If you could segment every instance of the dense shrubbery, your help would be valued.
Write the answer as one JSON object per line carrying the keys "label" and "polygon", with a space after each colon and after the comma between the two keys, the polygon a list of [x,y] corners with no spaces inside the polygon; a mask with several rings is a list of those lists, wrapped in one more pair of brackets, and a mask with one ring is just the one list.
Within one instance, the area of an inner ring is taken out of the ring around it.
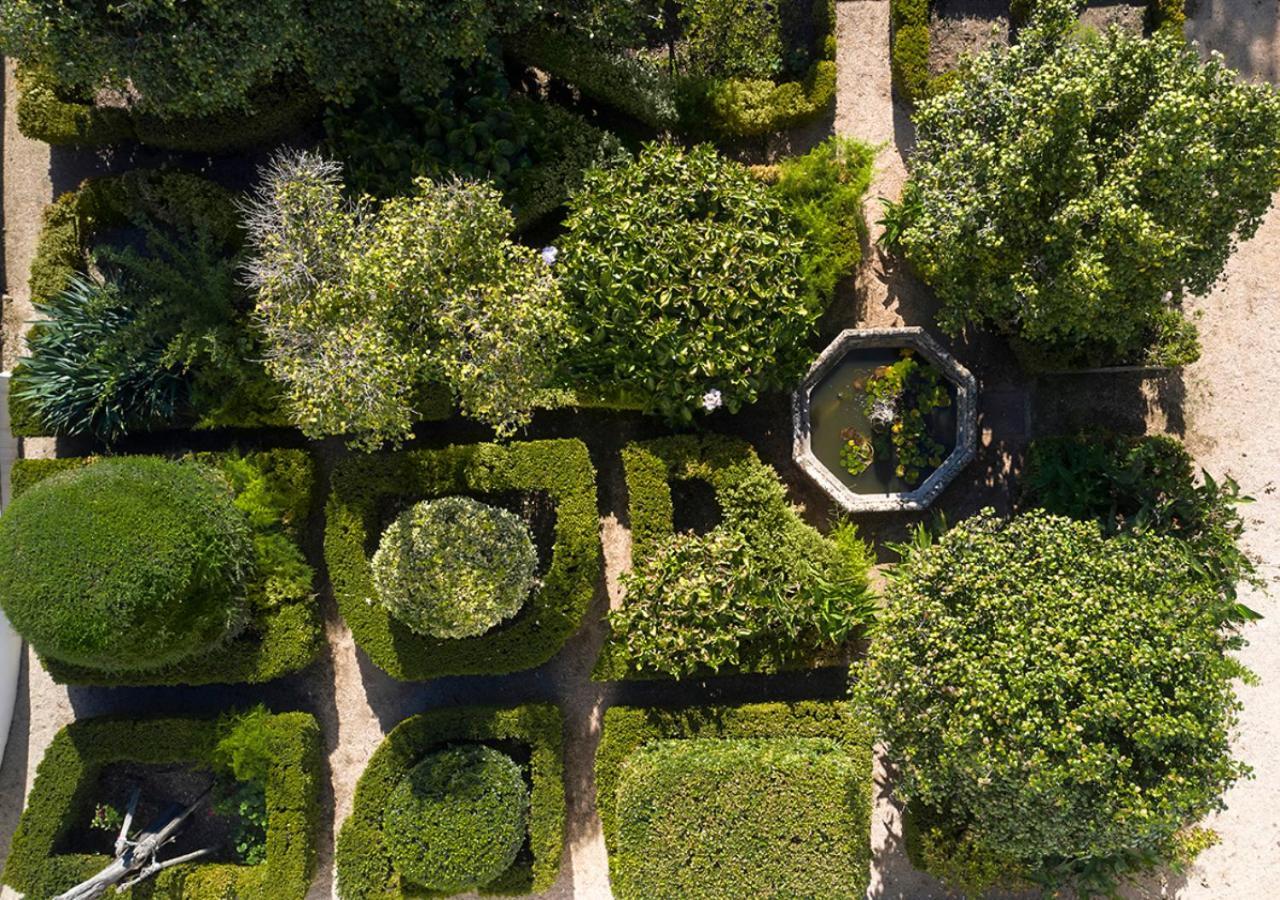
{"label": "dense shrubbery", "polygon": [[[239,561],[246,569],[245,593],[247,621],[241,634],[214,652],[196,655],[170,665],[146,668],[147,660],[130,658],[126,668],[111,671],[71,664],[47,657],[42,661],[55,680],[61,683],[105,685],[190,684],[264,682],[304,667],[314,659],[321,642],[319,612],[312,595],[313,572],[298,545],[310,508],[314,477],[314,464],[305,452],[296,450],[266,450],[242,454],[235,452],[196,454],[193,462],[214,468],[230,487],[234,504],[248,522],[253,548]],[[57,474],[75,472],[101,464],[93,458],[19,459],[12,472],[11,483],[16,500]]]}
{"label": "dense shrubbery", "polygon": [[571,199],[561,257],[565,291],[583,340],[574,360],[578,374],[610,388],[621,388],[641,396],[652,409],[673,420],[689,421],[714,389],[731,412],[756,399],[762,391],[787,386],[809,359],[805,342],[827,299],[805,282],[807,244],[803,232],[785,204],[743,166],[720,157],[706,144],[687,153],[672,145],[650,145],[633,165],[588,173],[583,189]]}
{"label": "dense shrubbery", "polygon": [[1230,681],[1245,672],[1226,652],[1236,641],[1224,625],[1217,596],[1177,541],[1148,532],[1106,537],[1096,522],[1081,522],[1036,511],[1005,522],[988,513],[963,522],[934,543],[918,541],[891,578],[885,612],[867,663],[856,668],[857,693],[876,718],[899,773],[900,796],[931,811],[942,826],[930,837],[998,868],[1052,884],[1075,880],[1086,892],[1104,890],[1112,877],[1177,859],[1195,822],[1221,804],[1221,793],[1248,770],[1232,758],[1229,741],[1238,707]]}
{"label": "dense shrubbery", "polygon": [[[1259,583],[1255,565],[1239,546],[1244,524],[1236,507],[1253,499],[1242,495],[1236,482],[1228,477],[1219,483],[1205,471],[1202,484],[1197,484],[1192,458],[1183,445],[1172,437],[1161,435],[1135,437],[1092,435],[1070,438],[1039,439],[1030,448],[1024,480],[1026,502],[1056,514],[1100,522],[1106,533],[1153,532],[1184,540],[1195,561],[1231,605],[1235,602],[1239,582]],[[1228,615],[1232,619],[1253,617],[1250,610],[1228,606]]]}
{"label": "dense shrubbery", "polygon": [[[372,661],[395,677],[408,680],[422,680],[452,674],[505,673],[533,667],[549,659],[580,625],[592,598],[599,570],[600,546],[594,470],[585,446],[573,439],[496,445],[484,444],[352,458],[337,464],[326,514],[325,556],[337,603],[356,640]],[[388,507],[395,510],[425,498],[464,494],[479,496],[515,494],[543,498],[554,510],[554,544],[549,562],[523,613],[503,626],[477,637],[440,639],[419,635],[390,615],[377,599],[370,559]]]}
{"label": "dense shrubbery", "polygon": [[478,637],[518,613],[536,582],[538,557],[527,527],[516,514],[461,496],[419,502],[400,515],[383,533],[371,563],[374,584],[379,599],[392,615],[417,633],[438,638]]}
{"label": "dense shrubbery", "polygon": [[529,792],[519,766],[510,757],[483,745],[462,745],[432,753],[412,768],[392,791],[383,812],[383,836],[394,867],[406,881],[429,890],[451,894],[485,887],[511,867],[528,834]]}
{"label": "dense shrubbery", "polygon": [[768,78],[779,74],[783,66],[784,45],[782,40],[779,4],[771,0],[685,0],[679,6],[679,16],[683,29],[682,61],[694,73],[705,76],[756,78]]}
{"label": "dense shrubbery", "polygon": [[22,493],[0,519],[0,602],[13,625],[42,655],[64,662],[109,671],[160,668],[206,652],[234,636],[245,625],[245,580],[254,563],[248,523],[233,504],[230,489],[216,474],[197,466],[147,458],[122,458],[59,474]]}
{"label": "dense shrubbery", "polygon": [[[147,896],[165,900],[303,900],[310,884],[321,817],[320,794],[324,763],[319,728],[311,714],[296,712],[272,715],[256,711],[245,716],[225,716],[218,720],[182,718],[138,719],[98,718],[78,721],[61,730],[46,749],[4,867],[4,882],[30,898],[55,896],[97,873],[110,861],[105,855],[60,853],[63,837],[80,821],[102,768],[125,762],[159,766],[186,764],[261,781],[265,796],[265,856],[255,865],[198,862],[161,871],[145,886]],[[259,749],[251,756],[226,753],[248,741]]]}
{"label": "dense shrubbery", "polygon": [[[609,853],[611,883],[622,898],[721,898],[755,896],[808,897],[861,897],[869,882],[872,754],[870,733],[852,704],[804,702],[680,709],[643,709],[615,706],[606,711],[595,767],[596,800]],[[642,820],[652,800],[652,828]],[[688,751],[673,744],[694,743]],[[741,858],[742,866],[725,862]],[[643,843],[651,852],[638,852]]]}
{"label": "dense shrubbery", "polygon": [[458,393],[464,412],[493,424],[505,436],[527,420],[539,391],[548,386],[567,336],[560,292],[549,268],[534,250],[512,242],[513,219],[492,187],[478,182],[418,180],[415,193],[376,204],[368,197],[344,200],[339,166],[311,154],[279,156],[268,170],[251,211],[249,224],[255,253],[249,268],[266,339],[268,371],[284,385],[293,419],[310,437],[353,432],[365,446],[410,435],[424,389],[431,381],[446,383]]}
{"label": "dense shrubbery", "polygon": [[1131,362],[1182,364],[1198,354],[1193,325],[1178,312],[1184,294],[1203,294],[1216,282],[1237,242],[1257,230],[1280,175],[1280,97],[1271,87],[1241,83],[1219,58],[1205,61],[1177,35],[1162,33],[1146,41],[1114,29],[1103,36],[1075,36],[1076,10],[1071,0],[1042,0],[1014,46],[982,54],[966,67],[952,89],[919,107],[911,177],[903,197],[896,243],[943,301],[942,325],[952,330],[987,323],[1024,342],[1049,365]]}
{"label": "dense shrubbery", "polygon": [[615,137],[590,125],[578,115],[557,106],[514,94],[497,60],[484,59],[457,73],[442,92],[427,94],[406,90],[393,83],[380,83],[363,91],[352,105],[330,108],[325,119],[328,151],[345,163],[352,189],[382,197],[410,192],[416,177],[439,179],[452,175],[491,180],[503,193],[520,226],[527,225],[557,208],[580,183],[584,169],[625,158],[625,150]]}
{"label": "dense shrubbery", "polygon": [[[236,282],[242,238],[231,194],[204,179],[181,173],[140,170],[123,175],[89,180],[48,207],[30,279],[33,303],[48,319],[28,335],[29,356],[16,367],[10,402],[15,434],[86,433],[108,440],[141,428],[181,425],[261,425],[275,421],[277,400],[260,363],[256,337],[247,326],[248,297]],[[124,246],[107,242],[107,236],[125,234]],[[142,252],[126,239],[136,233]]]}
{"label": "dense shrubbery", "polygon": [[[781,480],[744,444],[716,437],[663,439],[624,448],[633,538],[633,569],[622,576],[626,594],[622,606],[610,613],[611,647],[601,661],[607,676],[654,672],[677,677],[729,667],[756,671],[805,662],[825,651],[832,651],[872,620],[876,603],[866,581],[872,555],[851,524],[839,524],[828,539],[802,521],[788,502]],[[713,485],[724,520],[705,535],[672,533],[670,479],[704,479]]]}
{"label": "dense shrubbery", "polygon": [[624,762],[617,788],[617,845],[611,855],[613,888],[619,898],[641,900],[732,900],[743,897],[850,897],[860,895],[857,886],[866,879],[866,809],[860,804],[867,777],[865,762],[830,739],[778,737],[769,740],[681,739],[659,741],[642,746]]}
{"label": "dense shrubbery", "polygon": [[[479,752],[499,758],[502,790],[481,802],[494,808],[492,817],[477,816],[472,805],[427,803],[429,818],[418,817],[402,824],[412,839],[400,848],[408,854],[412,845],[425,836],[431,843],[415,848],[420,858],[406,864],[406,869],[425,863],[430,867],[428,874],[473,868],[481,855],[496,859],[493,849],[508,851],[514,839],[505,827],[519,817],[521,852],[496,879],[488,881],[481,893],[528,895],[548,890],[557,879],[564,842],[565,804],[561,715],[555,706],[528,705],[507,709],[464,707],[438,710],[411,717],[395,727],[372,756],[356,787],[353,808],[338,837],[336,863],[338,896],[346,900],[379,900],[422,895],[426,885],[415,881],[396,861],[389,810],[422,759],[466,757]],[[522,790],[528,785],[526,800],[512,804],[515,782],[509,780],[512,761],[497,751],[512,752],[528,762],[518,768]],[[495,749],[476,751],[479,744]],[[490,788],[492,781],[474,786]]]}

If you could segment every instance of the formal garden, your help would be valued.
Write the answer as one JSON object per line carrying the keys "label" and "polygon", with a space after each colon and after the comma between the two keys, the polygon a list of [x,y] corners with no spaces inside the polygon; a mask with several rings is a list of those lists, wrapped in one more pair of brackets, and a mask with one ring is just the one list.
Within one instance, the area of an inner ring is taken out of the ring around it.
{"label": "formal garden", "polygon": [[[1180,0],[1153,0],[1124,28],[1093,28],[1072,0],[1014,0],[1000,8],[1005,32],[964,47],[930,0],[889,0],[892,86],[915,134],[900,195],[878,196],[884,148],[836,132],[836,0],[490,0],[99,4],[0,0],[0,48],[15,65],[12,103],[21,133],[84,165],[132,151],[143,165],[106,164],[46,206],[26,281],[32,316],[8,389],[10,427],[34,452],[15,464],[0,530],[0,607],[51,680],[87,707],[44,748],[3,866],[3,882],[27,897],[303,897],[594,896],[575,855],[596,839],[620,900],[866,897],[872,885],[877,773],[887,772],[910,864],[964,897],[994,890],[1108,896],[1130,882],[1185,869],[1222,838],[1203,822],[1252,770],[1232,745],[1252,671],[1239,659],[1265,578],[1244,545],[1246,493],[1227,472],[1203,471],[1178,436],[1106,427],[1033,430],[1011,449],[979,440],[995,426],[983,396],[998,365],[1023,385],[1056,373],[1179,372],[1202,354],[1192,300],[1210,293],[1280,191],[1280,95],[1188,45]],[[934,304],[913,327],[871,328],[858,307],[859,274],[878,259],[909,273]],[[355,752],[332,682],[344,651],[369,694],[378,733]]]}

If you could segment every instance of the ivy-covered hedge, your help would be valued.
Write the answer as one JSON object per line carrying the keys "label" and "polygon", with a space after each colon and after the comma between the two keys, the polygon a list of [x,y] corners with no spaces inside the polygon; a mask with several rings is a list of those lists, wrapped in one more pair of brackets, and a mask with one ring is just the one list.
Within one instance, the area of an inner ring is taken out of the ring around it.
{"label": "ivy-covered hedge", "polygon": [[229,153],[269,143],[303,128],[320,115],[321,103],[318,97],[303,85],[283,81],[262,91],[253,99],[256,112],[249,114],[230,112],[203,118],[162,118],[148,114],[136,114],[122,107],[98,106],[90,99],[66,96],[44,73],[23,66],[17,73],[18,95],[16,109],[18,128],[25,136],[54,145],[97,147],[133,141],[169,150],[217,153]]}
{"label": "ivy-covered hedge", "polygon": [[[625,853],[621,840],[629,811],[618,792],[638,751],[669,741],[692,739],[702,742],[738,743],[743,741],[773,743],[779,739],[821,739],[843,752],[855,770],[853,778],[834,778],[809,799],[813,808],[846,810],[846,833],[831,838],[839,853],[850,853],[847,869],[854,874],[842,896],[861,897],[869,881],[872,765],[872,734],[852,704],[807,701],[787,704],[773,703],[726,707],[702,707],[676,710],[614,707],[605,712],[602,737],[595,761],[596,800],[609,853],[612,884],[622,900],[639,900],[641,895],[625,892],[626,885],[645,884],[644,900],[663,898],[723,898],[764,895],[742,887],[742,878],[773,885],[803,884],[803,870],[745,873],[730,865],[724,873],[725,883],[656,883],[651,876],[670,866],[670,861]],[[705,846],[680,847],[677,852],[695,857],[715,846],[716,855],[728,855],[746,848],[724,844],[723,835],[709,836]],[[772,821],[795,817],[795,809],[768,809],[763,801],[757,814]],[[803,867],[808,850],[798,846],[794,856],[795,865]],[[688,804],[702,804],[703,797],[690,797]],[[708,822],[708,831],[719,832],[715,822]],[[782,889],[777,896],[801,896]],[[742,778],[752,778],[753,772],[743,771]],[[677,869],[673,878],[684,879]]]}
{"label": "ivy-covered hedge", "polygon": [[[258,559],[247,581],[249,623],[236,638],[209,653],[189,658],[168,666],[140,671],[101,671],[47,659],[41,660],[57,683],[110,686],[257,683],[268,681],[308,666],[317,656],[322,640],[319,608],[312,592],[313,571],[303,557],[300,543],[312,500],[315,475],[313,459],[303,450],[275,449],[241,454],[235,451],[193,454],[195,459],[215,468],[227,477],[236,495],[235,502],[248,516]],[[96,462],[95,457],[17,460],[10,476],[15,498],[34,484],[58,472]]]}
{"label": "ivy-covered hedge", "polygon": [[[891,68],[894,83],[901,96],[909,103],[914,104],[946,90],[955,76],[954,70],[934,75],[929,72],[929,56],[931,45],[930,18],[933,0],[890,0],[892,33]],[[1173,29],[1181,33],[1185,23],[1185,0],[1147,0],[1146,25],[1149,30]],[[1026,22],[1034,8],[1035,0],[1010,0],[1010,22],[1015,28]]]}
{"label": "ivy-covered hedge", "polygon": [[[600,569],[600,545],[594,468],[581,441],[566,439],[497,445],[481,444],[350,457],[335,467],[326,514],[325,558],[337,603],[358,644],[375,663],[397,679],[420,680],[455,674],[501,674],[533,667],[549,659],[580,624],[592,598]],[[554,547],[549,567],[541,575],[539,587],[512,621],[476,638],[440,639],[415,634],[408,626],[392,618],[376,598],[370,562],[383,528],[396,513],[420,500],[449,495],[493,495],[514,492],[545,495],[555,508]]]}
{"label": "ivy-covered hedge", "polygon": [[[132,719],[109,717],[77,721],[57,733],[39,764],[34,784],[16,831],[4,871],[4,882],[29,898],[51,898],[96,873],[111,861],[104,855],[57,853],[56,849],[64,835],[79,824],[94,800],[92,794],[102,769],[124,762],[148,765],[188,764],[212,769],[219,733],[217,720],[189,718]],[[295,711],[269,717],[273,762],[266,776],[266,858],[253,866],[197,862],[162,871],[138,891],[119,892],[113,896],[207,900],[289,900],[306,896],[314,864],[323,760],[320,731],[313,716]]]}
{"label": "ivy-covered hedge", "polygon": [[[141,169],[119,175],[86,179],[77,189],[63,194],[46,208],[29,276],[30,299],[37,305],[48,304],[69,285],[75,273],[85,271],[95,235],[146,220],[157,225],[184,228],[200,225],[221,247],[238,248],[244,240],[234,193],[200,176],[181,172]],[[24,368],[21,362],[15,367],[8,402],[13,435],[21,437],[49,436],[32,406],[20,397]],[[280,424],[251,413],[246,426]]]}
{"label": "ivy-covered hedge", "polygon": [[[628,495],[628,512],[632,537],[631,554],[633,565],[657,552],[674,532],[672,482],[698,480],[708,482],[717,495],[758,478],[764,473],[776,481],[776,475],[757,455],[753,447],[740,439],[713,434],[666,437],[627,445],[621,450]],[[817,563],[835,551],[815,528],[806,524],[789,504],[785,509],[769,511],[774,520],[771,526],[786,529],[788,534],[778,536],[777,546],[803,547],[806,558]],[[660,673],[637,665],[628,650],[624,635],[609,630],[592,677],[601,680],[665,677]],[[769,652],[746,656],[735,670],[745,672],[770,672],[807,665],[840,664],[840,649],[834,646],[830,650],[784,660]]]}
{"label": "ivy-covered hedge", "polygon": [[435,750],[472,743],[486,744],[521,760],[530,789],[529,831],[528,843],[508,870],[482,892],[501,895],[536,893],[547,890],[557,879],[564,842],[565,804],[561,714],[555,706],[531,704],[512,708],[463,707],[432,711],[409,718],[394,728],[375,752],[356,786],[353,809],[338,835],[336,859],[338,894],[344,900],[389,900],[395,898],[424,896],[424,892],[404,883],[393,865],[383,834],[383,813],[397,785],[418,762]]}
{"label": "ivy-covered hedge", "polygon": [[743,137],[765,135],[801,124],[828,109],[834,101],[836,76],[834,28],[835,0],[815,0],[813,9],[823,33],[821,37],[822,58],[815,61],[802,79],[778,83],[767,79],[735,78],[709,78],[673,75],[658,64],[645,59],[604,50],[584,36],[571,34],[543,25],[528,28],[508,39],[507,50],[522,63],[539,69],[570,84],[595,101],[614,108],[659,131],[679,131],[697,136]]}

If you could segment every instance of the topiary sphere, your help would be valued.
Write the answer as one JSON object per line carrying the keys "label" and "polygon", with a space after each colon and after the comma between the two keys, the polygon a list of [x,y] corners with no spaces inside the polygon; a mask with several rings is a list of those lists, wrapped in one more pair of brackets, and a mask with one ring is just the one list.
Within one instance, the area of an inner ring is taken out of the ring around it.
{"label": "topiary sphere", "polygon": [[515,514],[465,497],[448,497],[418,503],[400,515],[384,532],[372,563],[374,586],[381,601],[391,614],[415,632],[439,638],[466,638],[482,634],[517,613],[536,582],[537,556],[527,525]]}
{"label": "topiary sphere", "polygon": [[527,832],[529,805],[528,789],[518,765],[507,755],[482,745],[468,745],[432,753],[410,771],[393,790],[383,816],[384,836],[394,867],[405,879],[423,888],[450,894],[486,886],[511,866],[524,843]]}
{"label": "topiary sphere", "polygon": [[0,605],[13,625],[41,655],[63,662],[106,671],[147,670],[169,665],[206,651],[233,635],[245,623],[245,575],[254,558],[248,522],[233,503],[229,488],[207,467],[155,458],[136,457],[105,460],[43,479],[17,497],[0,520]]}

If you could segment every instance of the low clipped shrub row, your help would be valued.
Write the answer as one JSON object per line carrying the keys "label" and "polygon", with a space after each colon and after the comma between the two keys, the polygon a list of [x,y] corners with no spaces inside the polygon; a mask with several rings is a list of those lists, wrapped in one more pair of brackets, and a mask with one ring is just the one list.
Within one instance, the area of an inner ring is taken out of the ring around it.
{"label": "low clipped shrub row", "polygon": [[[828,538],[803,521],[789,502],[779,477],[744,440],[710,435],[669,437],[627,445],[623,450],[632,541],[632,570],[624,576],[625,595],[621,607],[608,615],[609,630],[593,677],[606,680],[636,677],[680,677],[718,671],[767,672],[840,662],[845,642],[875,617],[875,600],[867,581],[872,556],[852,525],[840,524]],[[711,485],[723,519],[705,534],[675,533],[672,483],[696,481]]]}
{"label": "low clipped shrub row", "polygon": [[318,116],[322,105],[318,97],[303,86],[283,81],[257,93],[253,101],[255,112],[248,114],[230,111],[202,118],[164,118],[119,107],[96,105],[91,98],[69,97],[39,70],[23,66],[18,69],[16,112],[19,129],[25,136],[50,144],[95,147],[133,141],[167,150],[229,153],[267,144],[301,129]]}
{"label": "low clipped shrub row", "polygon": [[829,109],[834,101],[836,76],[834,30],[834,1],[815,0],[815,15],[823,28],[822,57],[814,61],[802,78],[779,82],[766,77],[719,77],[702,74],[671,74],[657,62],[599,46],[588,38],[544,25],[531,26],[508,37],[506,49],[520,61],[564,81],[599,103],[612,107],[658,131],[679,131],[693,136],[734,138],[765,135],[799,125]]}
{"label": "low clipped shrub row", "polygon": [[[226,767],[218,751],[224,731],[219,720],[188,718],[130,719],[110,717],[77,721],[61,730],[53,739],[38,766],[35,781],[17,827],[3,873],[4,883],[31,898],[53,897],[97,873],[110,861],[105,855],[60,853],[57,848],[64,836],[90,814],[99,773],[117,764],[169,765],[182,764],[221,771]],[[222,900],[230,896],[246,900],[301,900],[307,893],[313,868],[320,820],[319,798],[323,773],[323,753],[319,728],[312,715],[295,712],[268,716],[259,721],[268,752],[265,776],[266,822],[265,860],[255,865],[194,862],[159,872],[143,890],[147,897],[189,900]]]}
{"label": "low clipped shrub row", "polygon": [[[548,890],[558,875],[564,840],[565,803],[561,715],[550,705],[526,705],[508,709],[465,707],[433,711],[411,717],[392,730],[370,760],[357,785],[352,812],[338,836],[336,863],[338,894],[344,900],[369,900],[447,894],[476,886],[485,894],[527,894]],[[520,823],[517,851],[511,825]]]}
{"label": "low clipped shrub row", "polygon": [[609,853],[611,884],[619,900],[725,900],[742,897],[861,897],[869,883],[872,758],[871,734],[851,704],[810,702],[669,710],[616,707],[607,710],[595,766],[597,804]]}
{"label": "low clipped shrub row", "polygon": [[[267,681],[306,666],[317,656],[321,640],[319,613],[312,591],[313,570],[306,562],[299,543],[312,500],[314,463],[305,451],[279,449],[266,451],[201,453],[180,464],[144,457],[100,461],[92,458],[17,460],[12,473],[13,505],[2,520],[11,540],[0,539],[0,550],[22,564],[5,568],[5,607],[20,630],[33,642],[50,674],[60,683],[106,685],[211,684]],[[204,562],[210,555],[244,570],[236,573],[237,591],[210,582]],[[210,531],[200,512],[210,492],[225,492],[229,508],[217,512],[223,527]],[[192,628],[191,617],[195,608],[208,611],[209,627]],[[86,617],[84,599],[97,596],[102,613]],[[61,618],[54,618],[55,602],[60,595],[70,602]],[[24,598],[41,601],[38,609],[17,608]],[[241,522],[228,537],[226,520],[232,514]],[[28,491],[32,496],[34,517],[26,512]]]}
{"label": "low clipped shrub row", "polygon": [[[375,663],[397,679],[422,680],[450,674],[506,673],[533,667],[549,659],[580,624],[592,598],[601,563],[594,472],[586,447],[577,440],[548,440],[503,445],[480,444],[347,458],[335,467],[326,518],[325,558],[338,605],[358,644]],[[509,494],[544,496],[554,508],[554,544],[549,565],[540,575],[540,583],[513,620],[476,637],[440,638],[420,634],[392,615],[378,600],[371,560],[384,527],[402,510],[424,499],[460,495],[482,498]]]}

